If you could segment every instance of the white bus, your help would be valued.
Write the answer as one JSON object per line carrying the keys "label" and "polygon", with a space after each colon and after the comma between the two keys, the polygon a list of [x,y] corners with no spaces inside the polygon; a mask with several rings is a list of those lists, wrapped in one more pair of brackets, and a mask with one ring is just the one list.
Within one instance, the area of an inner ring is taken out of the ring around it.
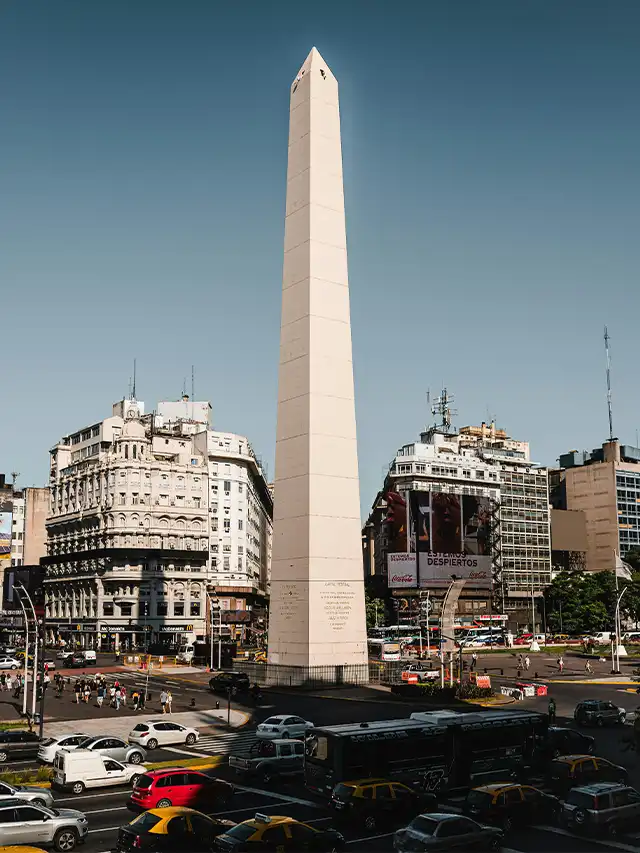
{"label": "white bus", "polygon": [[389,661],[400,660],[401,656],[400,644],[396,642],[380,639],[368,639],[368,658],[374,660]]}

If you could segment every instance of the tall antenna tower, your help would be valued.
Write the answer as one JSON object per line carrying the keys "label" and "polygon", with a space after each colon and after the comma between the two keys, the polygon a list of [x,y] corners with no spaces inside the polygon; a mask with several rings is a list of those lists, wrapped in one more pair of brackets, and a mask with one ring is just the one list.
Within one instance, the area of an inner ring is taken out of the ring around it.
{"label": "tall antenna tower", "polygon": [[451,408],[451,405],[454,401],[454,397],[448,393],[446,388],[443,388],[439,396],[434,401],[431,407],[431,411],[433,415],[440,418],[440,423],[436,422],[436,426],[441,428],[446,432],[450,432],[452,417],[458,414],[457,410]]}
{"label": "tall antenna tower", "polygon": [[607,325],[604,328],[604,337],[606,360],[606,371],[607,393],[608,418],[609,422],[609,440],[613,441],[614,437],[613,433],[612,410],[612,402],[611,385],[610,368],[611,364],[610,359],[610,349],[609,344],[610,338],[608,334]]}
{"label": "tall antenna tower", "polygon": [[131,391],[131,399],[136,401],[136,366],[137,368],[136,361],[137,361],[134,357],[133,364],[133,377]]}
{"label": "tall antenna tower", "polygon": [[17,480],[20,475],[20,472],[13,471],[12,473],[11,471],[12,481],[12,488],[16,489],[15,488]]}

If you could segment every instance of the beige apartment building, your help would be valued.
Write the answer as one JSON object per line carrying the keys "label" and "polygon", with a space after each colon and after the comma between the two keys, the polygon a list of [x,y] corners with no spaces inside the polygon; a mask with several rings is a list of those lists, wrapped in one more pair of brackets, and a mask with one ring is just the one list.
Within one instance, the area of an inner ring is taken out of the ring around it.
{"label": "beige apartment building", "polygon": [[622,559],[630,549],[640,547],[640,449],[624,445],[615,438],[590,453],[573,451],[560,456],[561,478],[566,510],[582,510],[586,519],[587,550],[586,555],[586,570],[593,571],[615,569],[617,553]]}

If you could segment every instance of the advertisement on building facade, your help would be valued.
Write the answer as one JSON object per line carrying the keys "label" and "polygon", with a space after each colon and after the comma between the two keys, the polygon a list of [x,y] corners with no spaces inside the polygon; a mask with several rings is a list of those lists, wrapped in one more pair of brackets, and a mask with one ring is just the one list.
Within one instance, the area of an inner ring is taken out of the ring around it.
{"label": "advertisement on building facade", "polygon": [[4,497],[0,495],[0,568],[5,568],[10,565],[11,557],[11,547],[12,517],[13,505],[12,500]]}
{"label": "advertisement on building facade", "polygon": [[[447,587],[453,577],[467,579],[473,586],[486,587],[491,586],[492,574],[491,545],[490,541],[492,509],[490,499],[480,496],[440,492],[413,491],[408,494],[408,506],[404,496],[397,495],[398,500],[394,500],[394,512],[387,515],[394,536],[389,542],[388,571],[389,588],[416,586],[423,588]],[[404,553],[397,546],[405,543],[407,547]],[[416,576],[414,585],[410,581],[414,571]],[[403,513],[405,521],[400,524]]]}
{"label": "advertisement on building facade", "polygon": [[387,505],[386,526],[389,552],[398,553],[402,552],[406,553],[410,551],[408,539],[408,514],[406,501],[402,495],[396,492],[391,491],[384,495]]}

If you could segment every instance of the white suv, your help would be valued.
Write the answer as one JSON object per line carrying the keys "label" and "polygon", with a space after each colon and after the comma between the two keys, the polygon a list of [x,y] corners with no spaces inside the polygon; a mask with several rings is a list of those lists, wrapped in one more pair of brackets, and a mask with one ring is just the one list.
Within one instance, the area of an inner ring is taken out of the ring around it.
{"label": "white suv", "polygon": [[258,738],[267,740],[297,738],[303,738],[308,730],[314,727],[314,723],[297,716],[285,715],[276,715],[268,718],[262,723],[257,726],[256,735]]}
{"label": "white suv", "polygon": [[196,743],[199,737],[198,730],[175,723],[162,720],[139,722],[128,735],[128,743],[137,744],[151,750],[155,749],[160,745],[183,744],[190,746]]}

